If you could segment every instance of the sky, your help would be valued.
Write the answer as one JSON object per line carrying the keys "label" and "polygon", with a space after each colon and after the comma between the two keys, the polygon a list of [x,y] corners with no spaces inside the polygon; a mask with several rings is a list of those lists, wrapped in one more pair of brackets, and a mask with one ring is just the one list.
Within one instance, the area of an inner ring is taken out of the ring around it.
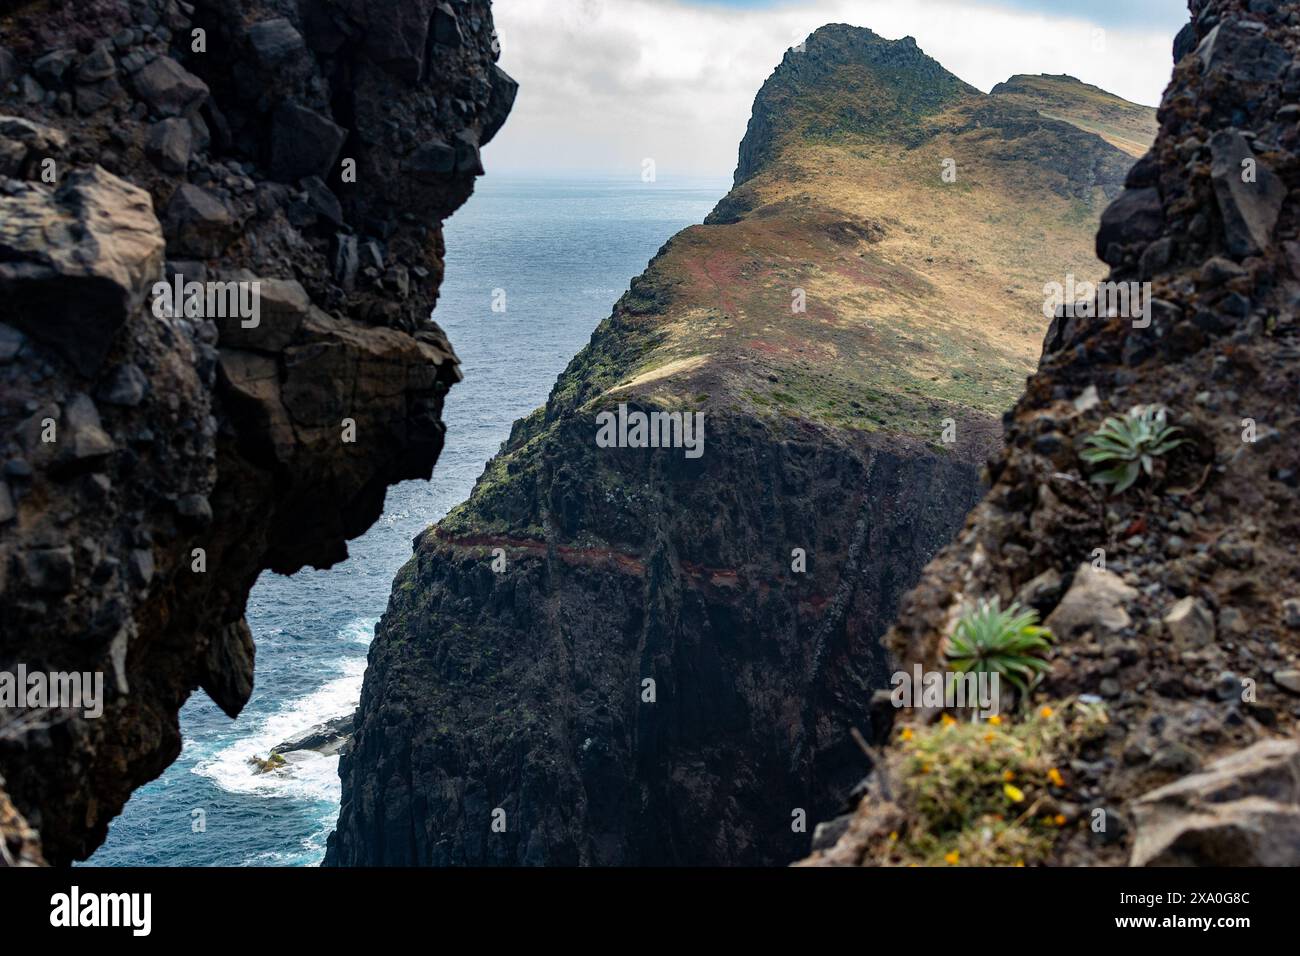
{"label": "sky", "polygon": [[644,159],[654,159],[657,176],[730,177],[756,92],[789,48],[824,23],[841,22],[867,27],[890,40],[912,35],[923,50],[956,75],[984,91],[1015,73],[1067,73],[1131,100],[1155,106],[1172,72],[1171,40],[1188,18],[1185,0],[494,0],[493,10],[502,49],[500,65],[521,84],[512,116],[483,156],[488,171],[516,175],[597,174],[640,178]]}

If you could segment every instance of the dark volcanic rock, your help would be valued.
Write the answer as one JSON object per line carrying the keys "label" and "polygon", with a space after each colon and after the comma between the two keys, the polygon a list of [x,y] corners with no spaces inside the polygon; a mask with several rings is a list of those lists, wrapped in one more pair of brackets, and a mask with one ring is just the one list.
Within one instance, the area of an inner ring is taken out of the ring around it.
{"label": "dark volcanic rock", "polygon": [[199,187],[185,183],[176,190],[167,206],[164,221],[173,251],[181,255],[205,259],[219,256],[238,231],[238,223],[228,207],[215,195]]}
{"label": "dark volcanic rock", "polygon": [[[107,694],[102,718],[62,712],[49,724],[0,711],[0,862],[68,863],[92,853],[134,788],[157,776],[180,752],[177,709],[199,688],[233,717],[253,690],[254,645],[242,612],[258,574],[332,565],[380,514],[387,485],[429,475],[443,443],[442,401],[460,375],[449,343],[429,317],[442,275],[442,221],[470,196],[477,167],[470,163],[428,179],[400,172],[415,148],[404,129],[452,142],[485,142],[503,119],[489,5],[483,0],[455,4],[463,43],[424,62],[434,4],[421,0],[340,4],[323,0],[115,0],[53,5],[21,0],[0,13],[0,435],[0,668],[101,672]],[[382,245],[385,268],[406,283],[371,278],[356,267],[358,240]],[[338,231],[352,241],[347,283],[335,282],[330,238]],[[355,183],[338,175],[345,129],[354,132]],[[394,70],[385,49],[418,51],[419,70]],[[306,194],[318,226],[296,226],[288,208]],[[260,319],[232,309],[260,282]],[[165,307],[177,280],[193,284],[174,311]],[[208,53],[192,50],[191,25],[206,29]],[[56,162],[57,187],[40,181],[46,159]],[[454,93],[462,109],[437,111]]]}
{"label": "dark volcanic rock", "polygon": [[1121,246],[1149,241],[1160,235],[1163,223],[1163,209],[1158,189],[1151,187],[1138,189],[1127,189],[1103,213],[1096,241],[1098,258],[1108,262],[1108,251],[1114,246]]}
{"label": "dark volcanic rock", "polygon": [[154,157],[164,172],[180,175],[186,171],[193,148],[193,128],[190,122],[177,118],[170,118],[161,121],[151,128],[147,145],[150,155]]}
{"label": "dark volcanic rock", "polygon": [[1224,222],[1228,251],[1239,258],[1269,250],[1272,244],[1273,234],[1286,192],[1286,186],[1268,167],[1258,161],[1245,138],[1237,130],[1222,130],[1215,133],[1210,142],[1212,162],[1211,173],[1218,207]]}
{"label": "dark volcanic rock", "polygon": [[[567,413],[529,458],[541,468],[494,494],[472,528],[442,526],[417,538],[416,554],[399,575],[372,650],[352,751],[343,759],[344,802],[326,865],[583,865],[782,864],[806,846],[806,835],[791,830],[792,808],[828,813],[865,769],[848,727],[870,734],[870,691],[886,682],[887,664],[876,643],[901,594],[980,492],[976,467],[911,449],[841,448],[814,431],[780,443],[757,421],[718,421],[698,468],[647,450],[612,457],[593,446],[591,418]],[[791,573],[790,554],[770,542],[803,542],[817,565],[806,581]],[[554,538],[519,537],[498,527],[551,527]],[[491,834],[492,812],[505,810],[506,832]],[[535,440],[528,425],[516,429],[512,448]],[[610,489],[654,489],[629,502]],[[496,547],[505,556],[506,573],[491,570]],[[645,699],[647,678],[655,682],[653,703]]]}
{"label": "dark volcanic rock", "polygon": [[207,99],[209,92],[207,85],[169,56],[159,56],[135,74],[132,81],[141,100],[158,116],[173,117],[185,115],[196,109]]}
{"label": "dark volcanic rock", "polygon": [[259,65],[265,68],[274,68],[305,53],[306,47],[302,36],[287,18],[275,18],[254,24],[249,30],[249,38]]}
{"label": "dark volcanic rock", "polygon": [[285,181],[293,181],[308,176],[329,176],[348,133],[327,117],[316,111],[297,104],[283,104],[272,117],[271,156],[270,160],[272,176]]}

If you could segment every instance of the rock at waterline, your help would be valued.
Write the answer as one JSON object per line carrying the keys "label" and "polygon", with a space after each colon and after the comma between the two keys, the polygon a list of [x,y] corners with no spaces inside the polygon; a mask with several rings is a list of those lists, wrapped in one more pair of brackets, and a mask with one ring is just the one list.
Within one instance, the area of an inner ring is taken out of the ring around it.
{"label": "rock at waterline", "polygon": [[353,730],[353,715],[349,714],[317,725],[275,746],[265,760],[255,756],[250,758],[249,763],[255,767],[256,774],[289,769],[295,761],[293,757],[310,751],[326,757],[340,754],[351,741]]}

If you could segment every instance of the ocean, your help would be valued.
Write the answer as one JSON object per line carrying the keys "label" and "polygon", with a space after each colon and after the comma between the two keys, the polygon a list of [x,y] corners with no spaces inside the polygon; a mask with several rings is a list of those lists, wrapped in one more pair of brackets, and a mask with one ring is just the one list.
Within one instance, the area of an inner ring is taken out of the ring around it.
{"label": "ocean", "polygon": [[[406,482],[390,489],[382,518],[363,536],[350,543],[350,559],[328,571],[304,570],[289,578],[264,572],[251,594],[247,615],[257,646],[255,692],[237,721],[228,719],[200,690],[181,711],[182,756],[161,777],[136,791],[89,866],[306,866],[319,864],[337,817],[340,792],[337,757],[310,756],[287,773],[254,774],[249,759],[313,725],[351,712],[357,704],[373,629],[386,606],[393,575],[411,554],[411,538],[468,496],[485,463],[508,437],[510,424],[544,402],[556,378],[661,244],[682,228],[701,221],[730,185],[724,179],[524,179],[488,175],[479,181],[473,198],[446,223],[446,276],[434,318],[447,332],[462,362],[465,380],[451,390],[446,406],[447,442],[430,482]],[[503,291],[505,312],[492,309]]]}

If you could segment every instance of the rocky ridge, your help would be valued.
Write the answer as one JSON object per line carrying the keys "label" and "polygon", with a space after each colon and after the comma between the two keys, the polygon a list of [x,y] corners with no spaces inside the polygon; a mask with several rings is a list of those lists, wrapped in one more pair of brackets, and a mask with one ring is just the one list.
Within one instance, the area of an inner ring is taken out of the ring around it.
{"label": "rocky ridge", "polygon": [[[460,374],[447,338],[428,318],[444,269],[441,222],[467,198],[482,168],[478,149],[501,128],[516,86],[499,68],[489,5],[483,0],[92,0],[7,4],[0,18],[0,429],[0,670],[103,673],[107,697],[102,718],[68,710],[0,710],[0,861],[64,864],[91,854],[133,789],[161,772],[180,752],[177,710],[196,687],[235,716],[252,690],[254,645],[242,612],[258,573],[331,566],[380,513],[388,484],[429,475],[443,443],[442,401]],[[260,321],[232,308],[160,309],[155,282],[177,278],[260,295]]]}
{"label": "rocky ridge", "polygon": [[[1040,610],[1055,633],[1052,667],[1031,705],[977,739],[937,711],[903,711],[854,811],[825,826],[810,864],[836,865],[1015,863],[1170,865],[1297,865],[1300,861],[1300,744],[1300,529],[1297,525],[1300,353],[1300,4],[1192,0],[1192,21],[1175,41],[1173,78],[1160,105],[1157,142],[1128,174],[1125,191],[1103,215],[1096,248],[1116,282],[1150,280],[1156,297],[1149,327],[1120,316],[1058,318],[1047,335],[1041,366],[1005,425],[1005,449],[990,464],[992,487],[955,541],[940,553],[904,604],[885,644],[899,666],[941,667],[955,617],[979,598],[1018,599]],[[1163,459],[1151,479],[1116,497],[1094,485],[1077,452],[1105,417],[1159,404],[1189,441]],[[1048,759],[1001,797],[1001,778],[982,785],[1002,801],[1001,811],[974,817],[936,817],[925,779],[974,765],[971,751],[988,755],[1021,727],[1047,728],[1055,742]]]}
{"label": "rocky ridge", "polygon": [[[1090,132],[973,90],[920,52],[912,40],[888,41],[865,29],[832,24],[788,54],[758,96],[734,187],[704,223],[671,238],[560,378],[546,406],[519,422],[466,503],[417,539],[373,642],[352,747],[340,763],[344,800],[326,865],[783,864],[807,851],[809,834],[798,824],[833,813],[866,766],[853,727],[874,738],[871,691],[886,681],[888,660],[876,644],[903,593],[980,494],[979,467],[997,443],[997,417],[1013,400],[1040,350],[1043,276],[1091,270],[1092,223],[1121,187],[1128,159]],[[597,415],[624,411],[704,416],[702,455],[676,448],[598,447]],[[959,170],[954,184],[940,178],[950,156]]]}

